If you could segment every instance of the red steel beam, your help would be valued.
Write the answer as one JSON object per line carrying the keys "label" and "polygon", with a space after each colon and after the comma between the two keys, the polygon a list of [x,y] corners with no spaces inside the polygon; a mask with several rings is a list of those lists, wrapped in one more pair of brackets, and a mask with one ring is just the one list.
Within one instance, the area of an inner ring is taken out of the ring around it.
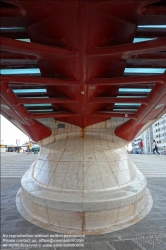
{"label": "red steel beam", "polygon": [[29,118],[39,119],[40,118],[55,118],[70,117],[74,117],[79,116],[79,114],[69,113],[57,113],[53,112],[51,113],[36,113],[32,114],[32,113],[29,114]]}
{"label": "red steel beam", "polygon": [[136,84],[134,85],[141,84],[158,83],[166,82],[165,81],[166,73],[160,75],[142,76],[125,77],[109,78],[95,78],[91,80],[86,82],[87,85],[90,86],[107,85],[105,86],[120,85],[125,85]]}
{"label": "red steel beam", "polygon": [[49,78],[39,77],[21,76],[12,76],[0,75],[0,78],[1,82],[5,82],[6,84],[10,83],[11,84],[21,84],[26,85],[24,84],[33,85],[37,85],[54,86],[58,86],[65,85],[74,86],[78,85],[78,81],[77,83],[76,81],[69,79],[64,78],[66,79],[58,78],[60,79],[54,78]]}
{"label": "red steel beam", "polygon": [[33,60],[33,59],[37,61],[37,57],[36,56],[26,55],[21,54],[17,53],[3,52],[1,51],[0,55],[0,59],[2,60],[5,59],[9,59],[7,60],[12,59],[19,59],[21,60],[26,59]]}
{"label": "red steel beam", "polygon": [[17,99],[18,101],[18,99],[9,86],[3,83],[1,83],[1,96],[10,109],[8,112],[17,113],[15,114],[19,117],[20,123],[19,121],[20,124],[23,128],[30,136],[34,141],[38,141],[42,139],[46,138],[51,135],[52,132],[51,132],[50,128],[47,127],[41,123],[29,117],[29,113],[22,103],[18,105]]}
{"label": "red steel beam", "polygon": [[72,57],[77,55],[77,53],[71,49],[56,47],[48,46],[35,43],[27,43],[20,41],[14,40],[9,38],[1,37],[1,50],[14,53],[18,53],[25,54],[29,55],[36,56],[39,58],[43,57],[48,59],[58,57],[62,58],[63,57]]}
{"label": "red steel beam", "polygon": [[152,53],[145,54],[135,55],[137,56],[134,55],[129,58],[132,59],[134,58],[135,59],[142,59],[146,60],[150,59],[157,60],[163,59],[166,60],[166,53],[162,52],[157,52],[159,53],[154,53],[156,54]]}
{"label": "red steel beam", "polygon": [[[101,6],[102,9],[102,5],[105,5],[109,3],[110,1],[114,2],[118,2],[119,6],[118,5],[119,9],[121,7],[120,4],[122,2],[124,2],[124,0],[109,0],[111,1],[108,0],[104,0],[100,1],[89,1],[88,4],[92,6],[98,5]],[[155,3],[161,0],[147,0],[146,3],[149,4]],[[144,6],[144,1],[142,1],[140,0],[140,8],[142,3]],[[129,3],[130,5],[132,1],[131,0],[127,0],[129,1]]]}
{"label": "red steel beam", "polygon": [[14,7],[13,9],[12,7],[10,8],[11,7],[5,8],[2,7],[1,10],[1,18],[6,17],[17,17],[22,16],[24,15],[24,11],[20,8]]}
{"label": "red steel beam", "polygon": [[162,99],[166,92],[166,80],[164,84],[164,82],[156,85],[153,89],[149,94],[147,98],[148,102],[148,105],[142,105],[138,110],[135,115],[135,118],[137,119],[131,119],[123,124],[116,128],[115,133],[115,134],[121,138],[125,139],[125,140],[129,141],[133,140],[133,138],[137,136],[137,135],[140,130],[140,128],[144,126],[144,124],[143,122],[146,117],[159,103],[161,99]]}
{"label": "red steel beam", "polygon": [[157,84],[149,94],[147,98],[148,102],[149,105],[145,106],[144,105],[139,108],[136,114],[136,116],[138,119],[137,123],[141,123],[145,116],[146,117],[150,111],[154,108],[155,108],[155,107],[165,94],[166,92],[166,83],[161,83],[163,84]]}
{"label": "red steel beam", "polygon": [[145,59],[141,58],[143,59],[131,59],[127,60],[127,64],[126,67],[137,68],[139,67],[144,68],[155,68],[153,67],[158,68],[166,68],[166,59]]}
{"label": "red steel beam", "polygon": [[160,15],[158,16],[162,15],[166,15],[166,6],[150,6],[148,7],[149,6],[142,8],[140,13],[142,14],[140,15]]}
{"label": "red steel beam", "polygon": [[19,59],[11,59],[7,60],[5,59],[1,59],[0,66],[1,69],[17,69],[38,68],[37,61],[33,59],[32,60],[26,59],[21,60]]}
{"label": "red steel beam", "polygon": [[14,31],[6,30],[7,31],[3,30],[1,32],[1,36],[3,37],[15,39],[22,39],[26,38],[24,39],[28,38],[28,33],[25,31],[16,31],[12,30]]}
{"label": "red steel beam", "polygon": [[67,98],[18,98],[18,105],[19,103],[26,104],[37,104],[52,103],[52,104],[55,103],[53,104],[66,103],[77,103],[78,101]]}
{"label": "red steel beam", "polygon": [[34,68],[38,67],[38,59],[36,57],[27,55],[16,54],[12,53],[11,53],[4,52],[0,53],[0,67],[3,68],[10,68],[8,69],[14,68],[12,69],[19,68],[30,68],[28,67]]}
{"label": "red steel beam", "polygon": [[37,64],[32,63],[34,62],[30,63],[30,61],[28,62],[21,62],[20,60],[20,64],[19,64],[15,62],[13,62],[9,64],[5,63],[1,63],[0,65],[0,69],[12,69],[10,68],[15,69],[26,69],[24,68],[28,69],[37,68]]}
{"label": "red steel beam", "polygon": [[99,117],[108,117],[108,119],[113,118],[128,118],[135,119],[135,113],[121,112],[95,112],[97,113],[93,113],[86,116],[92,117],[96,117],[94,116]]}
{"label": "red steel beam", "polygon": [[166,29],[164,28],[140,28],[142,27],[138,28],[136,33],[135,38],[158,38],[165,37],[166,31]]}
{"label": "red steel beam", "polygon": [[127,95],[127,97],[131,96],[132,99],[133,97],[134,96],[139,98],[140,95],[141,97],[142,98],[146,98],[146,97],[148,93],[146,92],[135,92],[127,93],[122,91],[122,92],[117,95],[121,97],[126,97]]}
{"label": "red steel beam", "polygon": [[[79,114],[67,113],[33,113],[35,114],[31,114],[30,113],[29,118],[33,118],[37,119],[42,118],[54,118],[75,117],[80,116]],[[129,113],[108,112],[107,113],[101,112],[96,112],[98,113],[87,114],[86,116],[92,117],[96,116],[97,117],[108,117],[108,119],[112,117],[121,118],[130,118],[135,119],[135,115],[134,113],[130,113],[129,115]]]}
{"label": "red steel beam", "polygon": [[92,50],[87,50],[86,54],[87,54],[88,57],[116,57],[114,58],[120,57],[126,59],[130,56],[145,53],[155,52],[162,51],[166,50],[166,38],[161,38],[155,40],[142,42],[138,43],[131,44],[127,44],[114,46],[97,48],[93,48]]}
{"label": "red steel beam", "polygon": [[[27,117],[28,113],[28,111],[24,108],[24,110],[22,109],[24,106],[22,105],[18,106],[17,105],[18,105],[18,99],[17,97],[12,90],[8,85],[9,84],[1,83],[1,95],[3,99],[4,97],[4,99],[9,105],[11,107],[15,108],[17,106],[17,110],[17,112],[19,108],[20,110],[21,115],[24,115],[24,117]],[[21,110],[20,108],[21,107]]]}

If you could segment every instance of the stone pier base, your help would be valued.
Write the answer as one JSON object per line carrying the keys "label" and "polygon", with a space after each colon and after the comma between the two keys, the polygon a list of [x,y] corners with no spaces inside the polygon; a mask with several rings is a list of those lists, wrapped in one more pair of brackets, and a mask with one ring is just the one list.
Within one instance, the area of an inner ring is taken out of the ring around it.
{"label": "stone pier base", "polygon": [[21,183],[21,187],[17,196],[17,205],[18,209],[22,215],[33,223],[50,230],[67,234],[100,234],[118,230],[133,224],[142,219],[149,211],[152,205],[152,200],[149,192],[146,187],[146,179],[129,159],[125,147],[125,143],[117,139],[115,135],[111,136],[107,134],[99,134],[91,132],[86,132],[82,138],[78,132],[54,135],[54,139],[47,138],[47,140],[42,142],[41,152],[37,159],[23,177]]}

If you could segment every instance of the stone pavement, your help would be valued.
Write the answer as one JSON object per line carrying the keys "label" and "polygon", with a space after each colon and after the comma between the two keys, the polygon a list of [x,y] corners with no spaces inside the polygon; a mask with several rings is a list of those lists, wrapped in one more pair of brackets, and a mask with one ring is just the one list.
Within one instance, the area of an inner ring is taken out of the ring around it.
{"label": "stone pavement", "polygon": [[[144,250],[166,250],[166,178],[160,177],[147,177],[148,187],[152,194],[153,198],[154,204],[149,214],[141,221],[132,226],[115,232],[102,235],[85,236],[84,246],[74,247],[53,247],[53,245],[49,246],[49,243],[47,247],[43,241],[40,246],[30,248],[20,245],[13,248],[18,250],[30,250],[28,249],[37,250],[41,249],[52,250],[66,250],[68,249],[73,250],[77,249],[82,250]],[[25,241],[25,240],[29,239],[30,235],[34,235],[33,240],[35,240],[35,235],[38,236],[37,242],[47,235],[46,239],[52,235],[59,237],[63,235],[43,229],[34,225],[27,221],[18,213],[15,202],[16,194],[20,186],[20,177],[17,178],[17,173],[15,169],[13,176],[8,177],[5,173],[6,178],[1,178],[1,196],[2,200],[1,204],[2,210],[1,215],[2,229],[1,227],[2,240],[11,239],[6,236],[9,235],[17,235],[17,239]],[[25,172],[27,166],[23,167],[28,158],[29,163],[34,161],[37,155],[16,155],[18,154],[7,157],[2,155],[2,169],[4,164],[10,168],[9,172],[13,172],[11,166],[18,166],[20,162]],[[136,162],[141,162],[146,158],[143,154],[134,158]],[[160,164],[160,156],[154,156],[156,160],[152,160],[157,164],[156,169]],[[1,249],[13,249],[8,246],[5,247],[6,242],[4,241]],[[18,171],[19,175],[20,176],[22,172]],[[27,239],[22,237],[26,235]],[[150,163],[152,158],[149,158]],[[153,157],[152,155],[147,157]]]}
{"label": "stone pavement", "polygon": [[135,164],[140,171],[147,177],[166,177],[166,155],[146,155],[130,154],[129,156],[130,158]]}
{"label": "stone pavement", "polygon": [[[37,156],[37,154],[28,154],[28,155],[21,153],[1,153],[1,177],[7,177],[16,178],[20,177],[20,179],[23,175],[28,169],[32,163],[36,160]],[[130,154],[129,156],[131,160],[135,163],[138,169],[147,177],[165,177],[166,179],[166,155],[144,155]]]}
{"label": "stone pavement", "polygon": [[32,163],[36,160],[37,156],[37,154],[28,154],[28,155],[21,153],[16,153],[10,152],[12,153],[1,153],[1,177],[9,177],[16,178],[20,177],[20,179],[27,170],[28,170]]}

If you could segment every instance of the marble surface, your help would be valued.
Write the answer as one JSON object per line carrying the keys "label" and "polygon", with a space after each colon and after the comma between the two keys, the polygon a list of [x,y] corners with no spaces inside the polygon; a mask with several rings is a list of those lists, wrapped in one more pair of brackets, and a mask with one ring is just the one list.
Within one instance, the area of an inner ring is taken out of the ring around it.
{"label": "marble surface", "polygon": [[40,142],[41,150],[36,161],[32,165],[30,169],[26,172],[21,181],[21,188],[17,196],[17,203],[18,209],[22,215],[32,222],[38,223],[44,223],[51,230],[64,233],[91,234],[98,234],[113,231],[126,224],[134,223],[142,218],[142,214],[147,214],[152,205],[151,195],[146,188],[146,179],[129,159],[125,148],[126,142],[118,138],[114,134],[114,128],[123,121],[109,121],[94,125],[84,131],[73,125],[65,124],[65,128],[58,129],[59,122],[56,122],[52,119],[46,119],[53,122],[50,122],[53,135]]}

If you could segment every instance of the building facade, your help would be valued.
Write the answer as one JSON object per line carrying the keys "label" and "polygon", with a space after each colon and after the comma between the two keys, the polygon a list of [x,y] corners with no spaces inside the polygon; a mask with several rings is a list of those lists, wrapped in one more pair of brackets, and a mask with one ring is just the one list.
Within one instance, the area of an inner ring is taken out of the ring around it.
{"label": "building facade", "polygon": [[152,153],[153,151],[153,140],[156,140],[158,147],[159,151],[161,152],[165,150],[166,150],[166,114],[165,114],[151,126],[141,134],[132,142],[133,152],[134,153],[136,153],[136,151],[139,151],[139,143],[141,139],[143,139],[144,145],[144,149],[145,153]]}
{"label": "building facade", "polygon": [[158,147],[161,150],[166,149],[166,113],[163,117],[156,122],[154,123],[153,128],[153,135],[155,140],[157,141]]}

